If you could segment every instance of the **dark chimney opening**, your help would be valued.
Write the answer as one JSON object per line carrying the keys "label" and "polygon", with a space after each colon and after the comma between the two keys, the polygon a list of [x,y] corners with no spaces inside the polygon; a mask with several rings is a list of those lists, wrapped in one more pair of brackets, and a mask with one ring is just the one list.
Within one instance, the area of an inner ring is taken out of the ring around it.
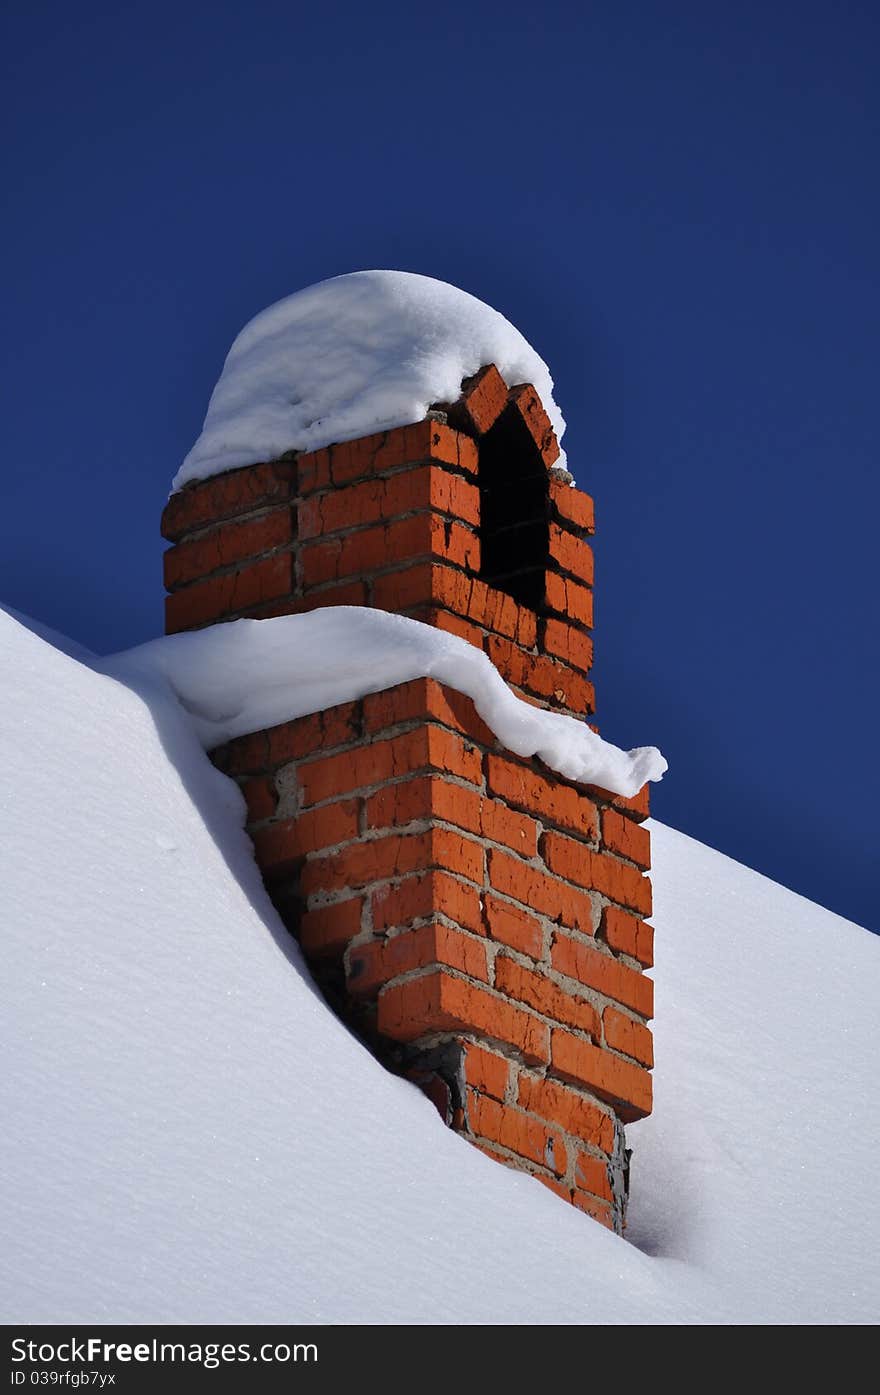
{"label": "dark chimney opening", "polygon": [[479,441],[479,462],[481,565],[480,576],[489,584],[505,592],[520,604],[538,612],[543,607],[545,596],[545,576],[549,552],[549,483],[547,467],[520,413],[511,404]]}

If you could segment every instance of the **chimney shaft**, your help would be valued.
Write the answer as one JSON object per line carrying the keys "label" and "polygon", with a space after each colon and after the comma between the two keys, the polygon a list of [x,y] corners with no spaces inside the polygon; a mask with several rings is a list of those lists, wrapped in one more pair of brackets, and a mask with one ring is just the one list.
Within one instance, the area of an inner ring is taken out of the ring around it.
{"label": "chimney shaft", "polygon": [[[578,785],[500,748],[467,699],[425,678],[231,742],[213,753],[215,764],[242,784],[258,861],[274,901],[331,1001],[389,1064],[423,1086],[448,1124],[498,1160],[525,1171],[618,1232],[623,1228],[628,1172],[622,1125],[651,1111],[652,983],[642,970],[652,964],[647,790],[632,800]],[[173,495],[163,515],[169,633],[243,616],[267,617],[332,605],[365,605],[408,615],[461,636],[486,652],[509,683],[529,701],[585,718],[592,713],[592,501],[553,469],[559,446],[534,387],[507,385],[492,366],[464,384],[461,398],[419,423],[215,477]]]}

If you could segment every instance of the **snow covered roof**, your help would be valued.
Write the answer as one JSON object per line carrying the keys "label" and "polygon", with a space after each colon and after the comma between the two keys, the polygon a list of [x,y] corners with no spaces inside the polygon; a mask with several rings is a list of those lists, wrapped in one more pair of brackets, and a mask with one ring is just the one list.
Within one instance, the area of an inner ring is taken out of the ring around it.
{"label": "snow covered roof", "polygon": [[0,742],[9,797],[0,806],[5,865],[0,1097],[9,1126],[0,1132],[0,1165],[7,1211],[0,1260],[0,1315],[6,1322],[492,1322],[497,1323],[874,1322],[880,1269],[880,1193],[870,1185],[880,1127],[876,1006],[880,992],[880,942],[867,933],[670,829],[652,823],[657,935],[655,1114],[627,1131],[635,1151],[628,1241],[619,1239],[524,1175],[500,1167],[450,1132],[417,1089],[387,1073],[324,1006],[265,893],[244,830],[241,796],[205,759],[192,722],[153,668],[133,665],[125,681],[60,650],[1,613]]}
{"label": "snow covered roof", "polygon": [[401,271],[375,270],[351,273],[313,285],[274,304],[252,319],[235,339],[210,400],[203,430],[173,481],[173,489],[239,466],[276,458],[288,450],[306,451],[423,419],[432,404],[457,400],[463,380],[493,362],[510,387],[527,381],[535,386],[560,441],[566,425],[553,397],[553,383],[545,363],[517,329],[499,313],[465,291],[435,279]]}

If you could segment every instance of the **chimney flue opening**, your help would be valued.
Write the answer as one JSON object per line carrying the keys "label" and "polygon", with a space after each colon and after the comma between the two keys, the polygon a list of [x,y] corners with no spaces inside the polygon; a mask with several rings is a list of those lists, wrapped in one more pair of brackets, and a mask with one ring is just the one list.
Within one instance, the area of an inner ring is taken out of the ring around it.
{"label": "chimney flue opening", "polygon": [[545,596],[545,576],[549,551],[549,484],[547,467],[520,413],[511,405],[506,408],[479,442],[479,464],[481,563],[480,575],[484,581],[509,595],[520,604],[536,612],[543,607]]}

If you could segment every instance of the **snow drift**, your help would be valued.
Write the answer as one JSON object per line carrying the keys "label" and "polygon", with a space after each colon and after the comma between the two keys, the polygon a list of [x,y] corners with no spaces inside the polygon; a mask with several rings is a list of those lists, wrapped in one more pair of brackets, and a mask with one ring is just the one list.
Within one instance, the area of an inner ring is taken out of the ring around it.
{"label": "snow drift", "polygon": [[497,1166],[447,1130],[419,1091],[383,1071],[318,998],[262,887],[246,836],[241,796],[206,760],[188,716],[156,676],[131,673],[126,683],[92,669],[1,614],[0,730],[7,790],[0,811],[4,857],[0,1171],[6,1213],[0,1267],[0,1315],[8,1322],[871,1322],[877,1314],[880,1200],[870,1185],[880,1121],[875,1020],[880,980],[880,944],[866,933],[669,829],[653,824],[658,941],[656,1112],[628,1133],[635,1150],[630,1241],[620,1240],[527,1177]]}
{"label": "snow drift", "polygon": [[343,275],[306,288],[269,307],[250,321],[235,339],[210,400],[203,430],[175,477],[172,488],[256,461],[273,459],[291,449],[307,451],[423,419],[432,403],[457,400],[463,380],[493,362],[510,386],[529,381],[536,387],[560,441],[566,424],[553,398],[553,384],[546,364],[515,327],[499,313],[463,290],[429,277],[400,271],[374,270]]}
{"label": "snow drift", "polygon": [[419,678],[434,678],[471,698],[484,721],[508,749],[521,756],[539,756],[548,766],[571,779],[601,786],[623,796],[634,796],[648,780],[660,780],[668,765],[658,749],[646,746],[626,752],[599,737],[583,720],[533,707],[515,696],[486,655],[462,638],[400,615],[359,607],[329,607],[313,612],[264,620],[244,619],[194,632],[165,636],[110,658],[104,670],[121,677],[166,680],[191,717],[197,733],[207,750],[236,737]]}

